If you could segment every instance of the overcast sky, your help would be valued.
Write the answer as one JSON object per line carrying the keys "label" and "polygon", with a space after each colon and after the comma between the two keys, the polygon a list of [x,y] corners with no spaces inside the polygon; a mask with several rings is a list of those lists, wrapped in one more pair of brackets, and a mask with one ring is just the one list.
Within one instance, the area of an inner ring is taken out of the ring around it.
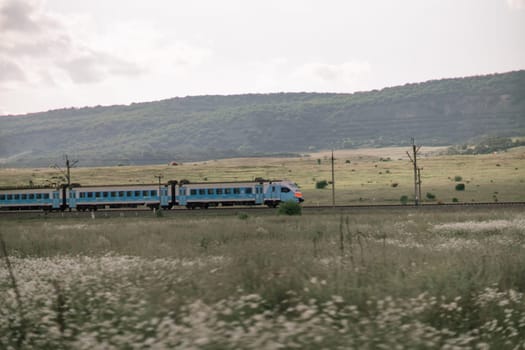
{"label": "overcast sky", "polygon": [[0,0],[0,114],[33,112],[66,107],[122,104],[191,95],[284,92],[355,92],[435,79],[485,74],[525,69],[525,0],[190,0],[88,0]]}

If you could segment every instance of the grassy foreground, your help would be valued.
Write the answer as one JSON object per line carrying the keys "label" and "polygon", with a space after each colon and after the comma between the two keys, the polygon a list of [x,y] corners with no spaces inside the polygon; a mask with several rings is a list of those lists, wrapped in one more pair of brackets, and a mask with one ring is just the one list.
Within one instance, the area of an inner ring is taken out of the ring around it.
{"label": "grassy foreground", "polygon": [[[89,168],[73,168],[72,173],[72,182],[85,185],[106,184],[157,183],[157,175],[163,175],[163,181],[187,179],[194,182],[231,181],[252,180],[258,177],[273,179],[289,179],[298,183],[304,194],[308,205],[332,204],[330,185],[323,190],[316,189],[316,181],[331,181],[330,153],[320,152],[297,158],[264,158],[232,159],[183,164],[178,166],[157,165],[153,166],[132,166]],[[455,200],[461,202],[525,201],[525,147],[518,147],[498,154],[480,155],[441,156],[435,154],[443,148],[422,147],[418,164],[421,168],[422,190],[422,200],[428,202],[451,202]],[[410,147],[376,149],[340,150],[335,152],[336,203],[344,204],[399,203],[401,196],[408,196],[411,201],[414,194],[412,165],[406,154]],[[12,186],[43,185],[59,181],[60,172],[53,168],[23,169],[0,169],[0,186]],[[466,186],[464,191],[456,191],[455,186],[461,182]],[[435,197],[427,198],[427,193]]]}
{"label": "grassy foreground", "polygon": [[14,278],[10,277],[7,261],[3,255],[0,267],[0,348],[79,349],[154,349],[178,348],[199,349],[392,349],[397,348],[490,349],[516,349],[525,347],[525,216],[520,208],[492,211],[478,208],[459,212],[436,213],[412,211],[368,212],[348,215],[258,216],[243,214],[229,217],[195,216],[96,219],[4,220],[0,228],[5,241]]}

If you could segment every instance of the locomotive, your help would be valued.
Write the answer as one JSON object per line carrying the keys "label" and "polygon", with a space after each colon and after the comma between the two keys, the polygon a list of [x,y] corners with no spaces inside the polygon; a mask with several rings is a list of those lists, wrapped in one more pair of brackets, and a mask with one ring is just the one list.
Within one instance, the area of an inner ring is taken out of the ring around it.
{"label": "locomotive", "polygon": [[277,207],[280,203],[288,201],[303,202],[304,198],[296,184],[287,180],[260,180],[262,181],[199,183],[194,183],[171,181],[166,184],[81,186],[77,184],[55,188],[42,188],[8,189],[0,190],[0,210],[76,210],[80,211],[116,208],[132,208],[147,207],[151,209],[170,209],[180,207],[191,209],[224,206],[249,205],[265,205],[269,207]]}

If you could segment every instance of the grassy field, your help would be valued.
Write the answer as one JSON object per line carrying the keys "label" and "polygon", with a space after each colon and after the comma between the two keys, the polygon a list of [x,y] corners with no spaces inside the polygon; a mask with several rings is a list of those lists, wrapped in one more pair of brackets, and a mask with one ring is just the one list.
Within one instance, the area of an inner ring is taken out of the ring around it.
{"label": "grassy field", "polygon": [[[308,205],[331,204],[331,187],[321,190],[315,188],[316,182],[322,180],[331,181],[330,153],[320,152],[297,158],[263,158],[233,159],[184,164],[177,166],[162,165],[137,167],[132,166],[72,169],[72,182],[88,185],[101,184],[156,183],[156,175],[163,175],[163,180],[176,179],[187,179],[194,182],[251,180],[260,177],[272,179],[290,179],[300,184]],[[496,154],[484,155],[441,156],[435,154],[444,148],[428,148],[422,147],[418,165],[422,168],[421,172],[423,201],[436,202],[452,202],[454,198],[461,202],[525,201],[525,146]],[[336,202],[340,204],[399,203],[401,196],[406,195],[413,200],[413,169],[406,152],[410,148],[386,148],[376,149],[342,150],[335,153]],[[0,186],[41,185],[57,182],[61,173],[53,168],[37,169],[0,169]],[[456,191],[455,186],[459,183],[465,184],[465,191]],[[430,201],[426,196],[428,192],[436,198]],[[454,180],[459,176],[461,180]]]}
{"label": "grassy field", "polygon": [[175,217],[70,219],[3,219],[0,228],[9,258],[10,268],[3,253],[0,265],[0,348],[77,349],[294,349],[429,349],[522,349],[525,345],[525,216],[521,208],[495,211],[477,208],[451,212],[403,210],[296,216],[263,215],[199,216],[182,214]]}

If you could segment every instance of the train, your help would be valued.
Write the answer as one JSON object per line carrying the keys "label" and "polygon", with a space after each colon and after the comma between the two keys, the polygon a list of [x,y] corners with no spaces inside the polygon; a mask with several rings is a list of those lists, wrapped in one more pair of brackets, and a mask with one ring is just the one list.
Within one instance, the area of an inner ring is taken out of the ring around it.
{"label": "train", "polygon": [[81,211],[94,211],[99,209],[128,208],[170,209],[177,208],[200,209],[223,206],[259,206],[277,207],[281,202],[293,201],[299,203],[304,201],[302,193],[294,182],[287,180],[257,180],[259,181],[190,183],[186,181],[170,181],[164,184],[101,185],[97,186],[82,186],[78,184],[66,185],[56,188],[22,188],[0,189],[0,210],[33,210],[56,211],[74,210]]}

